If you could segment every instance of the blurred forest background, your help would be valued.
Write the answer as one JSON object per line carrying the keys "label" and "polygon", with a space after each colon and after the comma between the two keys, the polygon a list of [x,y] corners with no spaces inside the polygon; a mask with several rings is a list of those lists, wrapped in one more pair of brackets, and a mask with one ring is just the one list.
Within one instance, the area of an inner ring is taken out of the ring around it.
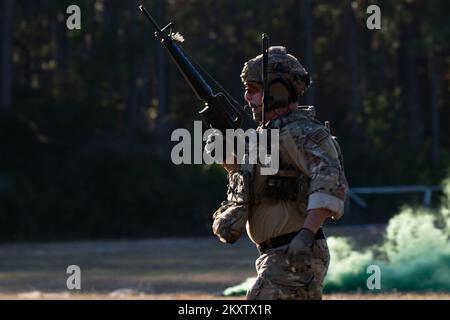
{"label": "blurred forest background", "polygon": [[[139,4],[144,4],[162,26],[172,20],[185,39],[183,48],[235,97],[244,104],[242,87],[239,76],[243,63],[259,53],[261,33],[268,32],[272,45],[283,45],[298,58],[312,75],[314,83],[301,104],[315,104],[320,121],[329,120],[344,152],[346,174],[351,187],[406,185],[438,185],[450,167],[450,2],[445,0],[365,1],[262,0],[258,1],[192,0],[147,1],[129,0],[1,0],[0,205],[0,241],[9,242],[20,241],[210,235],[211,215],[225,197],[226,179],[224,170],[218,166],[185,165],[175,166],[170,161],[170,132],[179,126],[191,129],[202,106],[154,37],[152,27],[138,9]],[[402,202],[421,199],[385,197],[364,210],[351,210],[338,224],[385,223]],[[366,7],[376,3],[381,9],[382,30],[368,30]],[[81,8],[81,30],[68,30],[66,8],[74,3]]]}

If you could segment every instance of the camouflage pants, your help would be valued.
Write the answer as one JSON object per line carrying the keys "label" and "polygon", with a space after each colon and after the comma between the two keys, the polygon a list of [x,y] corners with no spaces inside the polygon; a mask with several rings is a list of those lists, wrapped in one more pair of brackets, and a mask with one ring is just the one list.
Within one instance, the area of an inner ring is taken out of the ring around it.
{"label": "camouflage pants", "polygon": [[330,258],[328,247],[325,239],[321,239],[314,242],[311,266],[299,266],[294,270],[288,265],[286,251],[288,245],[278,248],[269,250],[259,257],[256,262],[256,268],[258,276],[254,284],[247,293],[247,300],[274,300],[278,299],[301,300],[315,299],[319,301],[322,297],[322,291],[324,278],[328,269]]}

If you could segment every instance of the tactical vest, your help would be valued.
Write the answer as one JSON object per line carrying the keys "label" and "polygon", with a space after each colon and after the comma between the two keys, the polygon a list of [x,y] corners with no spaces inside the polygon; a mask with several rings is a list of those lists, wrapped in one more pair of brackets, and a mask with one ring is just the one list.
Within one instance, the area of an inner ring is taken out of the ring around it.
{"label": "tactical vest", "polygon": [[[300,170],[287,162],[280,153],[279,164],[279,170],[277,174],[268,176],[266,182],[264,190],[261,194],[255,194],[253,198],[255,202],[265,199],[276,201],[296,201],[304,199],[306,201],[309,194],[310,177]],[[343,169],[343,159],[341,150],[335,136],[331,135],[329,126],[325,126],[315,119],[315,114],[314,107],[309,106],[307,107],[299,107],[299,109],[303,111],[304,116],[299,116],[298,113],[290,113],[285,116],[279,118],[269,124],[269,128],[274,129],[279,129],[295,121],[307,119],[316,123],[323,127],[330,136],[337,151],[340,164]]]}

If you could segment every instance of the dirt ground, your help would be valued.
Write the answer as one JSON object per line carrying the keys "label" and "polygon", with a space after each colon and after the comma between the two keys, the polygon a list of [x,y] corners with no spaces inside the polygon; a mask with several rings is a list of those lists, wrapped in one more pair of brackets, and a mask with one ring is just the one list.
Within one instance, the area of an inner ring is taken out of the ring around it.
{"label": "dirt ground", "polygon": [[[128,293],[116,294],[112,293],[108,294],[74,294],[67,292],[44,293],[37,291],[17,294],[0,294],[0,300],[244,300],[244,297],[225,297],[218,295],[200,293],[196,292],[192,292],[165,294],[143,294],[145,293],[133,294]],[[450,294],[444,293],[428,293],[424,294],[412,293],[367,294],[349,293],[343,293],[341,294],[325,294],[322,300],[450,300]]]}
{"label": "dirt ground", "polygon": [[[196,300],[229,299],[221,295],[224,289],[239,284],[247,278],[255,276],[254,262],[258,255],[257,251],[247,238],[243,238],[234,245],[226,245],[221,243],[214,237],[184,238],[120,241],[88,241],[63,243],[11,244],[0,245],[0,299],[153,299],[177,300],[192,299]],[[329,235],[352,236],[358,243],[369,244],[380,239],[382,226],[329,227],[325,232]],[[398,293],[386,294],[345,293],[339,294],[325,295],[323,299],[443,299],[450,300],[450,294],[402,294]],[[81,270],[81,290],[68,290],[66,283],[69,276],[66,272],[69,265],[78,265]],[[230,299],[242,299],[234,297]]]}

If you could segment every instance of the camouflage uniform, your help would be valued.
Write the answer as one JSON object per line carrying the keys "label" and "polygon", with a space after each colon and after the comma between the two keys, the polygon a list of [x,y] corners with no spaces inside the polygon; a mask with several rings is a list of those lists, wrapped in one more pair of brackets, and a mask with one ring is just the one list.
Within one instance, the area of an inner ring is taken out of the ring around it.
{"label": "camouflage uniform", "polygon": [[[238,170],[228,173],[229,183],[227,199],[214,214],[213,231],[223,242],[233,243],[240,237],[245,228],[251,240],[257,245],[280,236],[296,232],[303,227],[309,209],[326,208],[333,219],[339,219],[343,214],[344,201],[348,187],[343,169],[341,152],[338,144],[328,129],[315,119],[314,107],[298,107],[298,108],[268,123],[267,128],[280,130],[280,169],[275,176],[260,175],[261,165],[240,165]],[[289,244],[265,250],[256,261],[257,280],[247,294],[247,299],[321,299],[323,281],[328,268],[330,256],[325,239],[315,239],[311,255],[305,256],[300,265],[293,266],[288,263],[286,251]],[[286,198],[274,197],[271,188],[271,181],[292,181],[291,178],[295,178],[294,190],[290,190],[290,196]]]}
{"label": "camouflage uniform", "polygon": [[280,247],[269,250],[258,258],[256,262],[256,268],[258,276],[254,284],[247,293],[247,300],[276,300],[280,299],[287,300],[317,300],[321,299],[322,293],[323,281],[328,268],[330,257],[326,240],[315,240],[313,251],[313,257],[310,265],[305,265],[303,269],[299,269],[295,271],[291,270],[287,262],[285,253],[287,246]]}

